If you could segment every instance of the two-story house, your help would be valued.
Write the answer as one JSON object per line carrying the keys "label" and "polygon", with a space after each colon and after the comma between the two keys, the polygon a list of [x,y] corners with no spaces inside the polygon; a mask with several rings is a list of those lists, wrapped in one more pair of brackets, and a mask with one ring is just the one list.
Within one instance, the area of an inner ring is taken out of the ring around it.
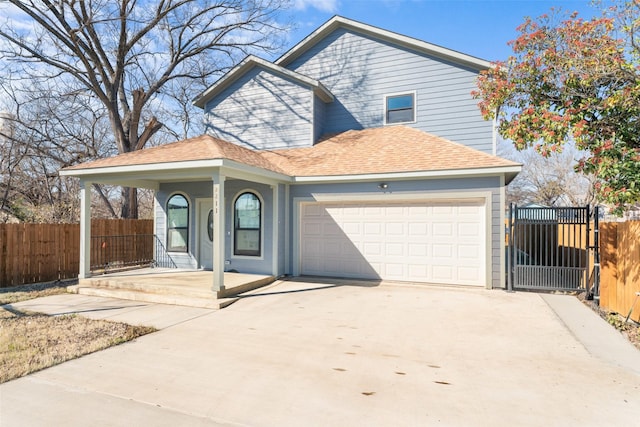
{"label": "two-story house", "polygon": [[[499,287],[504,287],[504,221],[505,185],[521,170],[518,164],[496,157],[492,123],[484,120],[471,94],[478,72],[491,66],[484,60],[341,17],[334,17],[272,63],[250,55],[196,99],[195,104],[203,109],[207,135],[67,168],[62,173],[81,178],[83,222],[90,221],[90,183],[99,182],[155,189],[155,232],[179,268],[212,269],[214,290],[224,286],[224,270],[274,275],[306,275]],[[81,277],[88,275],[88,232],[85,224]]]}

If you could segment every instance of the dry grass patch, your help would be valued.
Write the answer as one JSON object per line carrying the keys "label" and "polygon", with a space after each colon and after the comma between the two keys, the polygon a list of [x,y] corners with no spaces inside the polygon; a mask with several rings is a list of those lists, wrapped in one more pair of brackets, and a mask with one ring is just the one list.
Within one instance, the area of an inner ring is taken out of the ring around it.
{"label": "dry grass patch", "polygon": [[92,320],[77,315],[51,316],[35,313],[26,313],[0,308],[0,383],[5,382],[86,354],[128,341],[142,335],[156,331],[153,327],[135,326],[103,320]]}
{"label": "dry grass patch", "polygon": [[9,304],[41,297],[52,295],[63,294],[67,292],[67,286],[77,284],[77,279],[70,280],[33,284],[32,284],[0,289],[0,305]]}

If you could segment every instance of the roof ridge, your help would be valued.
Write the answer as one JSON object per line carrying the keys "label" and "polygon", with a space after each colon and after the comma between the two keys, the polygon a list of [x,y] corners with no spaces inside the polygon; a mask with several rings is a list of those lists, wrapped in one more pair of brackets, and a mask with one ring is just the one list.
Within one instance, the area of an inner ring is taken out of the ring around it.
{"label": "roof ridge", "polygon": [[491,66],[489,61],[417,38],[405,35],[389,30],[339,15],[334,15],[292,47],[273,62],[279,65],[284,64],[285,67],[299,56],[299,51],[304,52],[321,40],[336,29],[341,27],[353,30],[362,33],[375,36],[378,38],[389,41],[390,40],[397,44],[406,46],[416,50],[428,51],[433,55],[447,58],[456,62],[479,69],[485,69]]}

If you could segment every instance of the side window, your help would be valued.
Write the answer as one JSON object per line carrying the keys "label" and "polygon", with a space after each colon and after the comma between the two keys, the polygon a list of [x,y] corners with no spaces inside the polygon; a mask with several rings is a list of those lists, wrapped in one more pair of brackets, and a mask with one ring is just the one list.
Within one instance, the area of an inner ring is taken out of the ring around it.
{"label": "side window", "polygon": [[385,96],[385,124],[391,124],[415,122],[415,93],[404,93],[406,94],[389,95]]}
{"label": "side window", "polygon": [[261,256],[261,226],[262,216],[260,199],[253,193],[247,192],[240,195],[236,200],[234,206],[234,255],[253,256]]}
{"label": "side window", "polygon": [[188,228],[189,214],[189,205],[187,199],[179,194],[171,196],[167,203],[167,251],[174,252],[188,252],[188,238],[189,232]]}

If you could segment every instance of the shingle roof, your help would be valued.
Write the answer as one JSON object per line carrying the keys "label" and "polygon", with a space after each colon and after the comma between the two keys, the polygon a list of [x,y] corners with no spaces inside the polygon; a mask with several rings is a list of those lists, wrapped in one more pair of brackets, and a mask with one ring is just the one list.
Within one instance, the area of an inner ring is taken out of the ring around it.
{"label": "shingle roof", "polygon": [[312,147],[269,151],[262,154],[289,175],[296,176],[323,176],[428,171],[483,168],[518,165],[513,162],[475,150],[471,148],[419,130],[405,126],[389,126],[362,130],[350,130],[325,139]]}
{"label": "shingle roof", "polygon": [[291,149],[256,151],[207,135],[82,164],[64,169],[71,171],[122,166],[145,165],[203,160],[225,159],[291,176],[303,177],[374,174],[385,173],[472,169],[517,166],[518,164],[407,126],[388,126],[361,130],[350,130],[328,137],[311,147]]}
{"label": "shingle roof", "polygon": [[124,166],[159,164],[163,163],[205,160],[226,159],[252,166],[277,172],[283,172],[263,157],[259,151],[251,150],[235,144],[207,135],[199,136],[176,142],[136,151],[73,166],[63,170],[75,170]]}
{"label": "shingle roof", "polygon": [[260,58],[253,55],[249,55],[239,64],[223,76],[211,86],[195,98],[193,104],[201,108],[205,108],[206,103],[218,95],[250,70],[256,67],[259,67],[272,73],[292,80],[311,89],[325,102],[332,102],[334,98],[328,89],[319,81],[294,71],[285,68]]}

